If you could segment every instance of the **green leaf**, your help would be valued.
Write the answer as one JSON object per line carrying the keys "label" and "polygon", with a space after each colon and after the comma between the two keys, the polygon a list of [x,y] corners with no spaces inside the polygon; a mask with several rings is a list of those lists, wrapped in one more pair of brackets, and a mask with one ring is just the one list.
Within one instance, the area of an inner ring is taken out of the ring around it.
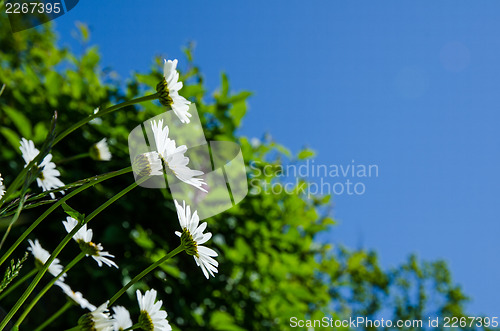
{"label": "green leaf", "polygon": [[246,100],[248,98],[253,95],[253,93],[249,91],[243,91],[239,93],[228,98],[227,101],[229,103],[234,103]]}
{"label": "green leaf", "polygon": [[282,145],[276,143],[272,143],[271,146],[273,147],[281,153],[286,156],[290,158],[291,157],[291,153],[290,150]]}
{"label": "green leaf", "polygon": [[242,118],[245,116],[247,108],[246,102],[242,101],[234,104],[233,105],[229,111],[232,118],[234,122],[236,127],[239,127],[241,123]]}
{"label": "green leaf", "polygon": [[3,135],[9,142],[13,147],[13,148],[17,150],[18,149],[20,145],[19,140],[20,142],[20,139],[16,132],[6,127],[0,127],[0,131]]}
{"label": "green leaf", "polygon": [[300,151],[297,157],[300,160],[302,160],[310,158],[315,156],[315,152],[313,150],[309,149],[305,149],[301,151]]}
{"label": "green leaf", "polygon": [[89,40],[90,36],[90,32],[87,24],[80,22],[76,22],[75,24],[77,27],[83,42],[85,43]]}
{"label": "green leaf", "polygon": [[31,123],[28,118],[19,111],[4,104],[3,108],[8,117],[10,118],[18,130],[21,135],[28,139],[32,138],[31,137],[31,130],[32,126]]}
{"label": "green leaf", "polygon": [[232,316],[226,312],[220,311],[215,311],[212,315],[210,321],[210,325],[215,329],[213,330],[226,331],[243,331],[246,330],[234,324],[234,320]]}
{"label": "green leaf", "polygon": [[83,223],[85,219],[85,215],[80,213],[68,205],[69,204],[63,203],[62,206],[65,212],[71,217],[77,220],[81,223]]}
{"label": "green leaf", "polygon": [[227,75],[224,73],[222,73],[221,76],[221,96],[225,98],[226,97],[228,96],[229,92],[229,83]]}
{"label": "green leaf", "polygon": [[36,144],[37,143],[43,142],[48,133],[48,131],[46,127],[44,122],[40,122],[36,124],[33,130],[34,132],[33,136],[33,140]]}

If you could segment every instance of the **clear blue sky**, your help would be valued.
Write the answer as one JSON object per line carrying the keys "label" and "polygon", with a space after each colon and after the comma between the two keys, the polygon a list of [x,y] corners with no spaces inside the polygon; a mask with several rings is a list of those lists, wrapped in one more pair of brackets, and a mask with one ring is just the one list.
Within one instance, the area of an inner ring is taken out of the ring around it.
{"label": "clear blue sky", "polygon": [[469,308],[473,314],[499,315],[500,271],[498,239],[500,228],[498,213],[500,178],[499,172],[500,156],[499,112],[500,74],[499,1],[483,1],[479,4],[462,0],[442,1],[260,1],[162,1],[86,0],[56,21],[62,44],[75,45],[71,35],[76,20],[88,23],[92,32],[91,43],[99,44],[104,66],[113,66],[124,79],[133,71],[143,71],[150,68],[154,54],[182,59],[181,47],[193,39],[197,44],[195,60],[202,68],[209,87],[216,88],[221,71],[226,71],[235,90],[248,89],[256,92],[240,133],[255,138],[269,131],[275,140],[297,151],[305,145],[319,152],[314,162],[318,164],[378,164],[380,177],[366,180],[366,193],[361,196],[340,195],[334,198],[334,215],[341,225],[321,239],[356,247],[374,248],[378,251],[384,266],[394,266],[413,252],[426,259],[447,259],[454,277],[474,299]]}

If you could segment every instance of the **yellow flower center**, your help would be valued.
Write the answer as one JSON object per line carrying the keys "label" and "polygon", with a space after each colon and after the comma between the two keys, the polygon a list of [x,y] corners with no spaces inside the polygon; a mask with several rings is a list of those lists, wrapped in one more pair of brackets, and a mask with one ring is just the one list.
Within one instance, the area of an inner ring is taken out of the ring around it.
{"label": "yellow flower center", "polygon": [[140,177],[148,176],[150,175],[152,171],[151,167],[150,162],[147,155],[143,154],[139,154],[135,159],[132,165],[135,174]]}
{"label": "yellow flower center", "polygon": [[81,330],[84,331],[96,331],[95,324],[93,320],[93,317],[91,313],[88,313],[84,315],[80,317],[80,318],[78,321],[78,325],[79,325]]}
{"label": "yellow flower center", "polygon": [[86,255],[97,256],[99,255],[99,249],[97,245],[95,243],[91,242],[86,242],[83,240],[78,240],[78,243],[80,248]]}
{"label": "yellow flower center", "polygon": [[156,89],[159,95],[159,100],[161,104],[167,107],[171,107],[173,103],[173,101],[169,94],[169,90],[165,78],[163,78],[157,85]]}
{"label": "yellow flower center", "polygon": [[139,321],[140,327],[142,330],[149,331],[153,331],[154,329],[154,325],[152,320],[150,316],[147,311],[142,310],[139,317]]}
{"label": "yellow flower center", "polygon": [[181,237],[181,242],[187,254],[192,255],[199,257],[197,247],[197,242],[195,241],[187,228],[184,228]]}

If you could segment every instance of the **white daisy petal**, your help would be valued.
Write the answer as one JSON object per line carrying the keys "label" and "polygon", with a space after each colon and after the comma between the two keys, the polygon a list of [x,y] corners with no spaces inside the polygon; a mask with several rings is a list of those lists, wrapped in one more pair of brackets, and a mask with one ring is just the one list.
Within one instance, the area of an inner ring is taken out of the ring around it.
{"label": "white daisy petal", "polygon": [[[92,241],[93,233],[92,229],[87,229],[87,225],[85,223],[78,231],[73,237],[73,238],[80,246],[83,249],[87,256],[91,256],[97,263],[100,268],[104,264],[110,267],[112,266],[116,268],[119,268],[117,264],[107,257],[113,257],[115,256],[104,250],[103,246],[99,243],[97,244]],[[69,233],[78,225],[78,221],[71,217],[67,217],[66,221],[62,222],[67,232]]]}
{"label": "white daisy petal", "polygon": [[101,161],[109,161],[112,159],[112,155],[109,149],[106,138],[104,138],[92,146],[91,149],[90,153],[92,157],[96,160]]}
{"label": "white daisy petal", "polygon": [[63,291],[70,299],[76,303],[81,306],[82,309],[87,309],[91,311],[95,311],[96,307],[88,302],[83,296],[80,292],[74,292],[70,287],[70,286],[59,280],[57,280],[54,284],[60,287]]}
{"label": "white daisy petal", "polygon": [[136,293],[141,315],[139,319],[139,323],[143,323],[142,328],[146,330],[163,331],[173,330],[166,319],[167,315],[166,311],[160,310],[163,302],[160,300],[155,303],[157,294],[156,290],[152,289],[147,291],[143,296],[139,289]]}
{"label": "white daisy petal", "polygon": [[[51,254],[47,250],[43,249],[38,240],[36,238],[35,242],[28,240],[30,247],[28,247],[28,251],[30,251],[34,257],[41,265],[45,265],[49,258]],[[63,267],[60,263],[59,259],[55,258],[52,262],[48,268],[49,273],[55,277],[59,275],[63,271]],[[62,282],[67,275],[66,272],[59,278]]]}
{"label": "white daisy petal", "polygon": [[189,106],[191,102],[187,100],[183,97],[179,95],[179,90],[181,90],[183,86],[183,83],[178,81],[179,79],[179,74],[176,69],[178,61],[176,59],[172,61],[170,60],[164,60],[164,76],[166,84],[166,92],[169,98],[169,105],[182,123],[189,123],[192,115],[189,112]]}
{"label": "white daisy petal", "polygon": [[114,329],[115,321],[111,317],[107,308],[108,302],[106,302],[94,310],[90,313],[84,315],[84,317],[79,320],[79,325],[85,325],[87,330],[89,325],[92,325],[92,330],[101,331],[111,331]]}
{"label": "white daisy petal", "polygon": [[[41,187],[44,192],[48,191],[64,186],[64,184],[58,177],[60,176],[60,172],[56,169],[56,165],[52,162],[52,155],[48,154],[44,159],[39,166],[41,172],[37,180],[37,184]],[[22,156],[25,161],[25,167],[32,161],[36,158],[39,153],[39,151],[35,146],[33,141],[22,138],[20,142],[20,149],[22,153]],[[50,193],[51,198],[55,198],[55,194]],[[64,190],[60,192],[64,195]]]}
{"label": "white daisy petal", "polygon": [[195,178],[196,176],[200,176],[204,174],[202,171],[191,169],[187,166],[189,162],[189,158],[184,155],[188,148],[184,145],[177,147],[175,141],[168,137],[169,131],[168,126],[163,127],[163,120],[150,122],[155,141],[156,151],[159,156],[178,179],[199,189],[204,192],[209,192],[201,186],[207,184],[200,178]]}
{"label": "white daisy petal", "polygon": [[112,308],[112,309],[114,313],[113,315],[114,329],[115,330],[119,331],[127,329],[133,326],[133,323],[130,317],[130,313],[129,312],[125,307],[121,306],[116,306]]}
{"label": "white daisy petal", "polygon": [[2,198],[5,193],[6,188],[5,187],[3,184],[3,179],[0,173],[0,199]]}
{"label": "white daisy petal", "polygon": [[[209,233],[203,233],[207,226],[206,221],[199,225],[199,217],[196,210],[191,215],[191,208],[183,201],[182,207],[175,199],[174,201],[178,215],[179,222],[183,231],[189,234],[190,240],[194,241],[194,244],[188,244],[189,249],[185,249],[187,253],[193,255],[195,262],[201,269],[206,278],[209,279],[209,274],[214,277],[214,273],[217,273],[218,262],[212,258],[218,256],[217,252],[210,248],[201,245],[209,240],[213,234]],[[181,238],[181,233],[177,231],[176,234]]]}

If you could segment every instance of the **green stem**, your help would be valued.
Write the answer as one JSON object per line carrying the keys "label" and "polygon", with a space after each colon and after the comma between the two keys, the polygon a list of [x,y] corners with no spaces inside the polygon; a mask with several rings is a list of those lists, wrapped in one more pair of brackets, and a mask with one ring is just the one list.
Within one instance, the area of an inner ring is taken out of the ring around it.
{"label": "green stem", "polygon": [[150,272],[162,264],[170,258],[176,255],[184,250],[183,245],[180,245],[162,258],[152,264],[135,277],[130,281],[121,289],[109,300],[108,307],[109,307],[124,293],[134,284],[145,276]]}
{"label": "green stem", "polygon": [[80,326],[76,326],[70,329],[64,330],[67,331],[81,331],[81,327]]}
{"label": "green stem", "polygon": [[53,252],[49,258],[36,275],[34,279],[25,291],[21,296],[2,321],[0,325],[0,330],[3,330],[8,323],[33,291],[36,286],[39,282],[54,260],[62,250],[65,246],[78,231],[80,228],[80,226],[76,226],[71,232],[66,235]]}
{"label": "green stem", "polygon": [[28,287],[15,304],[7,314],[0,324],[0,330],[3,330],[8,323],[33,291],[36,286],[46,272],[49,266],[67,244],[80,229],[83,225],[87,223],[113,202],[124,195],[142,182],[148,179],[147,176],[137,183],[135,182],[117,194],[98,208],[87,217],[84,222],[76,226],[71,232],[66,235],[56,248]]}
{"label": "green stem", "polygon": [[[3,196],[0,200],[0,208],[7,200],[22,184],[24,181],[24,186],[22,190],[22,196],[26,192],[27,188],[35,178],[26,178],[28,173],[31,171],[34,166],[38,164],[42,161],[42,156],[46,154],[38,153],[38,155],[24,167],[22,171],[18,174],[14,181],[9,186]],[[44,151],[45,144],[42,147],[42,151]],[[54,118],[52,124],[55,125]]]}
{"label": "green stem", "polygon": [[0,243],[0,249],[2,248],[10,232],[13,225],[18,219],[23,208],[26,200],[26,196],[23,191],[17,210],[15,214],[9,223],[8,227],[6,230]]}
{"label": "green stem", "polygon": [[70,127],[56,137],[53,143],[53,146],[57,144],[61,140],[68,135],[77,129],[86,124],[95,118],[100,117],[107,114],[127,106],[150,100],[158,99],[158,94],[156,93],[151,95],[150,95],[124,102],[119,104],[100,111],[99,112],[81,120]]}
{"label": "green stem", "polygon": [[37,271],[37,269],[34,269],[20,279],[12,285],[5,291],[0,295],[0,300],[1,300],[23,283],[28,279],[35,275]]}
{"label": "green stem", "polygon": [[60,277],[66,273],[75,265],[85,256],[85,252],[80,252],[56,277],[52,278],[50,282],[43,288],[24,310],[19,318],[14,325],[14,329],[20,325],[36,304],[42,297],[53,285]]}
{"label": "green stem", "polygon": [[141,323],[138,323],[134,325],[122,331],[128,331],[140,328],[141,327]]}
{"label": "green stem", "polygon": [[[86,118],[81,120],[67,129],[56,137],[52,145],[52,147],[65,137],[77,129],[86,124],[95,118],[100,117],[107,114],[127,106],[135,104],[146,101],[153,100],[158,98],[158,94],[157,93],[149,95],[121,103],[103,110]],[[4,203],[10,196],[21,184],[29,170],[36,164],[40,161],[41,157],[38,157],[33,160],[21,171],[13,182],[8,188],[4,195],[0,200],[0,208]]]}
{"label": "green stem", "polygon": [[113,203],[141,184],[141,183],[146,180],[150,178],[146,176],[143,179],[133,183],[111,198],[100,206],[89,215],[85,218],[84,224],[88,223],[91,220],[106,208]]}
{"label": "green stem", "polygon": [[57,164],[62,164],[76,160],[88,157],[90,157],[90,153],[84,153],[80,154],[73,156],[57,161]]}
{"label": "green stem", "polygon": [[0,200],[0,208],[3,204],[12,193],[20,186],[22,182],[25,178],[28,172],[35,164],[34,160],[33,160],[21,171],[12,183],[8,186],[7,190],[4,194],[4,195]]}
{"label": "green stem", "polygon": [[36,327],[35,331],[41,331],[46,327],[48,326],[61,315],[67,310],[73,306],[74,306],[74,303],[70,301],[69,301],[63,306],[55,313],[44,322],[37,328]]}
{"label": "green stem", "polygon": [[116,171],[104,176],[94,177],[95,179],[75,190],[63,197],[58,202],[53,205],[46,211],[36,220],[31,225],[18,239],[13,245],[9,247],[8,251],[0,258],[0,266],[7,260],[12,253],[26,238],[42,221],[56,209],[65,202],[72,197],[88,188],[108,179],[124,174],[128,173],[132,171],[132,167],[128,167],[121,170]]}

